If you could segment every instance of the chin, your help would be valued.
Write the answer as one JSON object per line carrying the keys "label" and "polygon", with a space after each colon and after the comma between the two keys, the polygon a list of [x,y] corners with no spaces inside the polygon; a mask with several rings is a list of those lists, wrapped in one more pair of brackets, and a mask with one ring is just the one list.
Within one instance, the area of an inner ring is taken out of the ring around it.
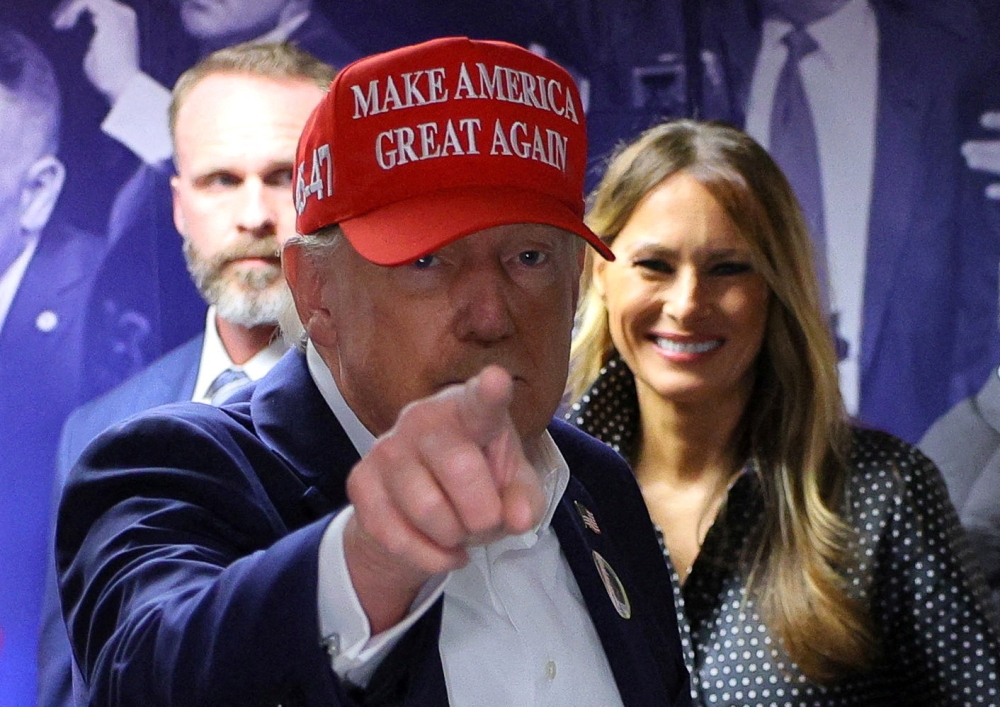
{"label": "chin", "polygon": [[511,415],[520,436],[525,440],[540,436],[548,426],[556,412],[559,402],[544,404],[538,400],[520,402],[515,399]]}

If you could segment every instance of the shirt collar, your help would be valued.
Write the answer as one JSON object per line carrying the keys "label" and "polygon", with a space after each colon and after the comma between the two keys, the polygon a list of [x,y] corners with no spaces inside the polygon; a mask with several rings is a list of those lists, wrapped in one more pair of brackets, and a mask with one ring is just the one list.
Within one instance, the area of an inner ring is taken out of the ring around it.
{"label": "shirt collar", "polygon": [[216,307],[210,306],[207,313],[200,363],[192,400],[205,401],[206,392],[211,384],[222,371],[231,368],[243,371],[251,381],[256,381],[265,375],[277,362],[288,348],[280,336],[276,336],[270,344],[241,365],[236,365],[229,356],[220,338],[216,323]]}
{"label": "shirt collar", "polygon": [[28,266],[37,248],[40,237],[36,234],[29,239],[22,251],[6,270],[0,273],[0,329],[2,329],[13,300],[16,295]]}
{"label": "shirt collar", "polygon": [[[865,27],[874,22],[874,13],[867,0],[851,0],[835,12],[807,25],[806,29],[819,46],[817,53],[827,61],[837,64],[846,56],[851,56],[853,50],[851,41],[844,41],[850,37],[855,37],[859,27]],[[762,29],[762,44],[766,47],[777,47],[782,45],[782,37],[794,27],[787,20],[777,17],[765,18]]]}
{"label": "shirt collar", "polygon": [[[530,547],[536,542],[539,534],[548,528],[560,500],[567,487],[570,475],[568,464],[547,430],[541,437],[533,455],[533,465],[542,482],[542,488],[547,500],[546,512],[535,528],[521,535],[505,538],[490,545],[501,549],[510,549],[514,547]],[[328,367],[311,341],[307,341],[306,356],[308,369],[322,396],[362,458],[371,451],[376,438],[362,423],[343,397]]]}

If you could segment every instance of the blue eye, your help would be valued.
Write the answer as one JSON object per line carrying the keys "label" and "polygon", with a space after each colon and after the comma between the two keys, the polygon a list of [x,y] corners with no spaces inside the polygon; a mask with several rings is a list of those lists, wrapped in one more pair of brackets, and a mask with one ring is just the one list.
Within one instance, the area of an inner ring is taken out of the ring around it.
{"label": "blue eye", "polygon": [[518,256],[519,261],[523,264],[529,266],[535,266],[544,262],[547,258],[546,254],[537,250],[531,250],[520,253]]}
{"label": "blue eye", "polygon": [[239,186],[242,181],[239,176],[225,172],[216,172],[204,176],[198,179],[197,183],[201,186],[208,189],[227,189]]}
{"label": "blue eye", "polygon": [[276,187],[286,187],[292,183],[293,177],[291,168],[284,168],[280,169],[277,169],[266,175],[264,181],[266,185]]}
{"label": "blue eye", "polygon": [[423,270],[431,267],[438,262],[437,256],[430,254],[417,259],[412,264],[414,268]]}

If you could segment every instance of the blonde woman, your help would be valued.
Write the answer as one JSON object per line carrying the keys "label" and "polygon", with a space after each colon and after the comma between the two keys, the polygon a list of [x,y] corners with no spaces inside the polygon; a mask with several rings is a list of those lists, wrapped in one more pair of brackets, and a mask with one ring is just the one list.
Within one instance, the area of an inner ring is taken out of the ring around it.
{"label": "blonde woman", "polygon": [[955,705],[1000,703],[998,639],[985,611],[982,578],[966,570],[964,540],[938,470],[914,448],[886,434],[849,425],[838,390],[836,354],[822,309],[806,226],[787,181],[764,150],[742,132],[717,124],[677,121],[652,128],[616,155],[591,200],[588,223],[617,254],[615,262],[588,262],[573,354],[571,421],[612,445],[631,462],[654,522],[661,531],[696,702],[707,705]]}

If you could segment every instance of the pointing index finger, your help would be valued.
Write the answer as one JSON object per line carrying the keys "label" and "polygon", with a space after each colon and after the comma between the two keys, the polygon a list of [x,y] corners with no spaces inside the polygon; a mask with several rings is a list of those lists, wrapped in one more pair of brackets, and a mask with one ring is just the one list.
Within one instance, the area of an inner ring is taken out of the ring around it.
{"label": "pointing index finger", "polygon": [[487,367],[464,384],[458,406],[458,411],[461,422],[475,443],[483,448],[487,447],[492,441],[509,429],[510,423],[508,411],[513,395],[513,382],[511,376],[499,366],[492,365]]}

